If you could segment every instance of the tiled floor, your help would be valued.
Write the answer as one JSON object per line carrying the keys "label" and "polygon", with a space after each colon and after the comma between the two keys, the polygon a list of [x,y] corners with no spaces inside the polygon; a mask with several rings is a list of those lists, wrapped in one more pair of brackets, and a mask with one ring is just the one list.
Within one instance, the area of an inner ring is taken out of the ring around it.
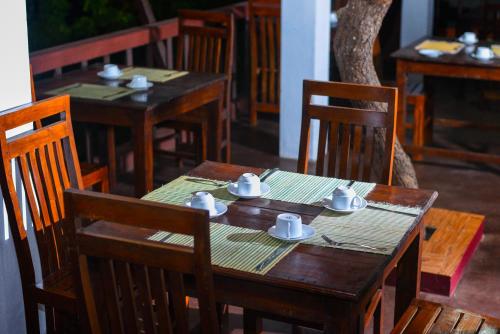
{"label": "tiled floor", "polygon": [[[484,238],[466,270],[454,296],[450,299],[423,293],[423,298],[443,302],[479,313],[500,317],[500,166],[485,166],[441,160],[430,160],[415,164],[416,171],[421,188],[436,189],[440,194],[435,206],[443,208],[481,213],[487,217]],[[233,163],[261,167],[279,167],[286,170],[295,170],[295,162],[278,158],[278,119],[267,118],[260,121],[258,128],[251,128],[243,121],[235,123],[233,129]],[[435,107],[440,115],[460,114],[467,118],[489,120],[500,122],[500,101],[493,102],[482,99],[481,92],[487,89],[499,89],[498,86],[474,82],[459,84],[455,81],[438,81],[438,100]],[[460,147],[472,147],[479,150],[495,151],[500,154],[500,137],[498,133],[474,130],[460,131],[441,130],[437,129],[435,133],[435,142],[441,146]],[[160,185],[182,172],[176,168],[169,168],[167,161],[157,161],[156,176]],[[241,309],[231,308],[229,332],[236,333],[241,332]],[[266,333],[277,333],[290,332],[290,326],[273,322],[265,322]],[[390,300],[394,293],[392,288],[387,288],[387,300],[389,300],[385,320],[388,329],[392,321]],[[121,192],[127,192],[127,187],[122,183]]]}

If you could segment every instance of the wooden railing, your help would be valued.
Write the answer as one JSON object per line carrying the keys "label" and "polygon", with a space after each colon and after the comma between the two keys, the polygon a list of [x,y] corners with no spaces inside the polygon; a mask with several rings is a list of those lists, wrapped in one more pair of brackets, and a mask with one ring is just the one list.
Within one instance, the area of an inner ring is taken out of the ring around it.
{"label": "wooden railing", "polygon": [[[134,64],[134,49],[144,47],[151,48],[153,44],[159,41],[165,43],[167,51],[165,57],[164,62],[168,67],[172,68],[174,59],[173,52],[174,39],[178,34],[177,17],[152,24],[115,32],[53,47],[31,53],[30,58],[33,74],[36,75],[53,72],[55,76],[61,75],[67,67],[74,68],[75,65],[85,69],[91,61],[99,60],[105,63],[109,62],[112,55],[122,54],[124,58],[124,64],[129,66]],[[247,1],[215,9],[213,10],[222,11],[229,11],[233,12],[236,18],[247,18]],[[149,65],[152,65],[152,57],[147,57]]]}

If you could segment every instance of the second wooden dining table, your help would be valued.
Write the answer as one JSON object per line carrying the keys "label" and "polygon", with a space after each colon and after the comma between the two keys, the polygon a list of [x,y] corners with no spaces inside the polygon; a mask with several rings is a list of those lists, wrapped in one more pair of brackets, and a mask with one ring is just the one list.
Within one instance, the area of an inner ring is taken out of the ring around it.
{"label": "second wooden dining table", "polygon": [[[306,243],[293,244],[290,251],[261,274],[255,272],[261,269],[252,264],[249,271],[228,262],[228,258],[237,257],[244,262],[260,255],[257,251],[240,253],[238,248],[232,248],[237,242],[243,244],[250,239],[259,241],[255,247],[265,248],[264,238],[270,238],[264,232],[274,225],[277,214],[285,212],[300,214],[304,224],[311,224],[325,209],[320,205],[295,203],[265,198],[246,200],[233,200],[228,207],[228,212],[217,218],[211,219],[212,229],[219,228],[232,230],[225,237],[222,248],[232,249],[217,249],[219,237],[211,241],[212,257],[229,265],[219,265],[212,260],[214,273],[216,301],[242,307],[251,312],[269,314],[288,319],[293,319],[322,328],[327,333],[363,333],[366,307],[389,273],[396,267],[395,322],[399,319],[411,302],[418,294],[420,286],[420,269],[423,233],[422,217],[437,197],[437,193],[432,191],[376,185],[365,198],[372,203],[379,203],[391,207],[418,209],[419,213],[411,218],[394,245],[394,249],[385,254],[379,254],[357,250],[335,248]],[[170,189],[177,191],[186,181],[195,182],[194,178],[225,181],[236,180],[244,171],[262,175],[264,169],[226,164],[206,161],[184,177],[170,183]],[[176,238],[161,232],[103,222],[97,222],[91,226],[94,232],[128,238],[144,242],[173,242]],[[150,200],[171,197],[172,193],[166,194],[161,192],[168,184],[145,197]],[[227,192],[222,181],[214,191],[215,197],[225,198]],[[258,332],[258,326],[253,322],[245,321],[246,333]],[[404,215],[392,222],[393,229],[404,224]],[[300,174],[289,173],[286,177],[303,178]],[[316,224],[317,234],[334,232],[327,230],[320,231]],[[338,216],[334,222],[339,222],[346,217]],[[328,182],[347,182],[340,180],[327,179]],[[385,222],[376,222],[374,217],[373,226]]]}
{"label": "second wooden dining table", "polygon": [[[131,128],[133,132],[134,150],[135,195],[139,197],[153,190],[153,176],[154,126],[167,120],[171,120],[180,114],[189,112],[204,106],[209,113],[209,129],[214,132],[209,136],[208,158],[217,161],[221,161],[222,123],[224,109],[225,75],[220,74],[198,73],[189,72],[185,75],[163,82],[155,82],[150,89],[133,93],[121,95],[119,91],[116,99],[71,97],[71,111],[73,121],[87,123],[101,124],[111,127],[119,126]],[[94,68],[66,73],[60,77],[41,81],[37,83],[37,96],[44,97],[50,96],[52,91],[63,88],[60,94],[65,94],[64,87],[74,84],[79,85],[90,85],[109,86],[114,84],[98,77],[99,70]],[[108,133],[114,134],[108,140],[108,152],[111,172],[116,169],[114,143],[115,145],[114,131]],[[124,88],[126,81],[120,80],[114,83],[120,86],[114,88]],[[111,182],[115,175],[110,175]],[[143,69],[148,72],[152,69]],[[91,89],[96,87],[87,86]]]}

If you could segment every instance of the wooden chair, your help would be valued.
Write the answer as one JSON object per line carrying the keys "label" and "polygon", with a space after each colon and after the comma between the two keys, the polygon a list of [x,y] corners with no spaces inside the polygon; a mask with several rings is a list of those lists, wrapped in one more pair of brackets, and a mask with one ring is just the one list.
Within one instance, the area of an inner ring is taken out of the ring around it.
{"label": "wooden chair", "polygon": [[281,13],[280,0],[249,0],[249,19],[251,59],[250,80],[251,78],[250,97],[250,125],[257,125],[257,116],[259,112],[279,113],[280,75],[280,61]]}
{"label": "wooden chair", "polygon": [[[225,151],[225,161],[230,163],[231,147],[230,134],[232,106],[231,97],[232,78],[234,54],[234,18],[232,13],[215,12],[188,10],[180,10],[178,19],[179,29],[176,64],[176,70],[210,73],[221,73],[226,75],[227,79],[226,85],[225,106],[226,111],[223,118],[224,128],[222,147]],[[176,156],[183,157],[192,157],[199,163],[206,160],[208,136],[209,134],[207,113],[202,109],[181,116],[174,121],[166,122],[165,126],[176,130]]]}
{"label": "wooden chair", "polygon": [[[64,222],[64,212],[63,193],[65,189],[74,188],[82,189],[84,187],[74,141],[69,104],[69,96],[60,96],[5,111],[0,116],[0,148],[2,160],[0,167],[0,182],[7,212],[10,229],[14,243],[20,271],[27,328],[29,333],[39,333],[38,304],[45,305],[45,310],[48,332],[68,330],[68,326],[74,326],[76,318],[76,297],[68,250],[69,241],[66,226]],[[28,234],[24,224],[22,204],[18,194],[24,191],[28,208],[33,226],[38,253],[33,253],[28,240]],[[7,132],[20,126],[37,122],[44,125],[7,139]],[[38,258],[41,266],[42,280],[39,284],[35,281],[34,258]],[[21,182],[16,181],[13,173],[20,175]],[[40,121],[57,118],[48,124]]]}
{"label": "wooden chair", "polygon": [[470,312],[427,301],[419,300],[414,300],[390,334],[415,334],[438,333],[446,334],[447,333],[468,333],[472,334],[487,333],[496,333],[500,332],[500,319],[478,315]]}
{"label": "wooden chair", "polygon": [[[210,251],[209,221],[208,212],[130,198],[68,189],[65,194],[65,205],[68,222],[76,227],[76,240],[79,268],[82,285],[82,291],[92,333],[188,333],[187,310],[185,299],[184,275],[194,276],[195,281],[195,292],[198,299],[202,333],[219,333],[215,303]],[[139,227],[193,236],[194,248],[132,238],[133,229]],[[102,226],[102,220],[114,223],[115,227]]]}
{"label": "wooden chair", "polygon": [[[313,119],[319,120],[319,141],[316,166],[316,175],[324,175],[326,170],[326,176],[357,180],[373,180],[372,169],[375,156],[375,144],[377,131],[385,131],[385,142],[383,155],[380,160],[381,165],[380,176],[376,182],[391,185],[396,126],[397,89],[393,88],[334,82],[322,82],[305,80],[303,86],[303,107],[299,157],[297,169],[300,173],[308,173],[308,168],[310,137],[310,124]],[[336,104],[338,100],[361,101],[367,101],[375,103],[386,103],[388,112],[378,112],[374,110],[348,107],[338,105],[330,105],[326,106],[314,104],[312,100],[313,96],[329,97]]]}
{"label": "wooden chair", "polygon": [[[84,162],[80,165],[82,176],[83,186],[85,189],[92,188],[97,188],[98,191],[108,193],[110,189],[109,178],[109,172],[107,166],[103,166],[95,164],[88,162]],[[31,65],[30,64],[31,84],[31,92],[32,102],[36,102],[37,99],[36,96],[34,80],[33,78]],[[34,125],[35,128],[40,128],[42,123],[38,120]]]}

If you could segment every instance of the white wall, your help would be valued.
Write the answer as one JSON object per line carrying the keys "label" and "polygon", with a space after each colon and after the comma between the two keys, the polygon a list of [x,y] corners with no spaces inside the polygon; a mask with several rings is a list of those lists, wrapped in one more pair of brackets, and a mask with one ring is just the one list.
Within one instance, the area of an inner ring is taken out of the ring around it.
{"label": "white wall", "polygon": [[402,0],[401,27],[401,31],[400,42],[402,47],[406,46],[418,39],[427,36],[431,36],[433,31],[434,4],[434,0]]}
{"label": "white wall", "polygon": [[[298,158],[302,106],[302,85],[304,79],[329,80],[330,34],[330,24],[331,0],[282,0],[281,47],[281,92],[280,115],[280,156],[294,159]],[[317,124],[314,125],[311,133],[312,143],[311,155],[315,157],[317,134]],[[319,104],[326,100],[326,99],[314,101]]]}
{"label": "white wall", "polygon": [[[25,2],[21,0],[0,0],[0,44],[2,48],[0,55],[0,113],[4,110],[31,102],[27,25]],[[7,217],[3,200],[0,196],[2,203],[2,214],[0,214],[0,333],[25,333],[25,326],[22,293],[16,255],[8,226]],[[31,128],[31,123],[8,134],[12,135]],[[21,200],[25,197],[20,194]]]}

